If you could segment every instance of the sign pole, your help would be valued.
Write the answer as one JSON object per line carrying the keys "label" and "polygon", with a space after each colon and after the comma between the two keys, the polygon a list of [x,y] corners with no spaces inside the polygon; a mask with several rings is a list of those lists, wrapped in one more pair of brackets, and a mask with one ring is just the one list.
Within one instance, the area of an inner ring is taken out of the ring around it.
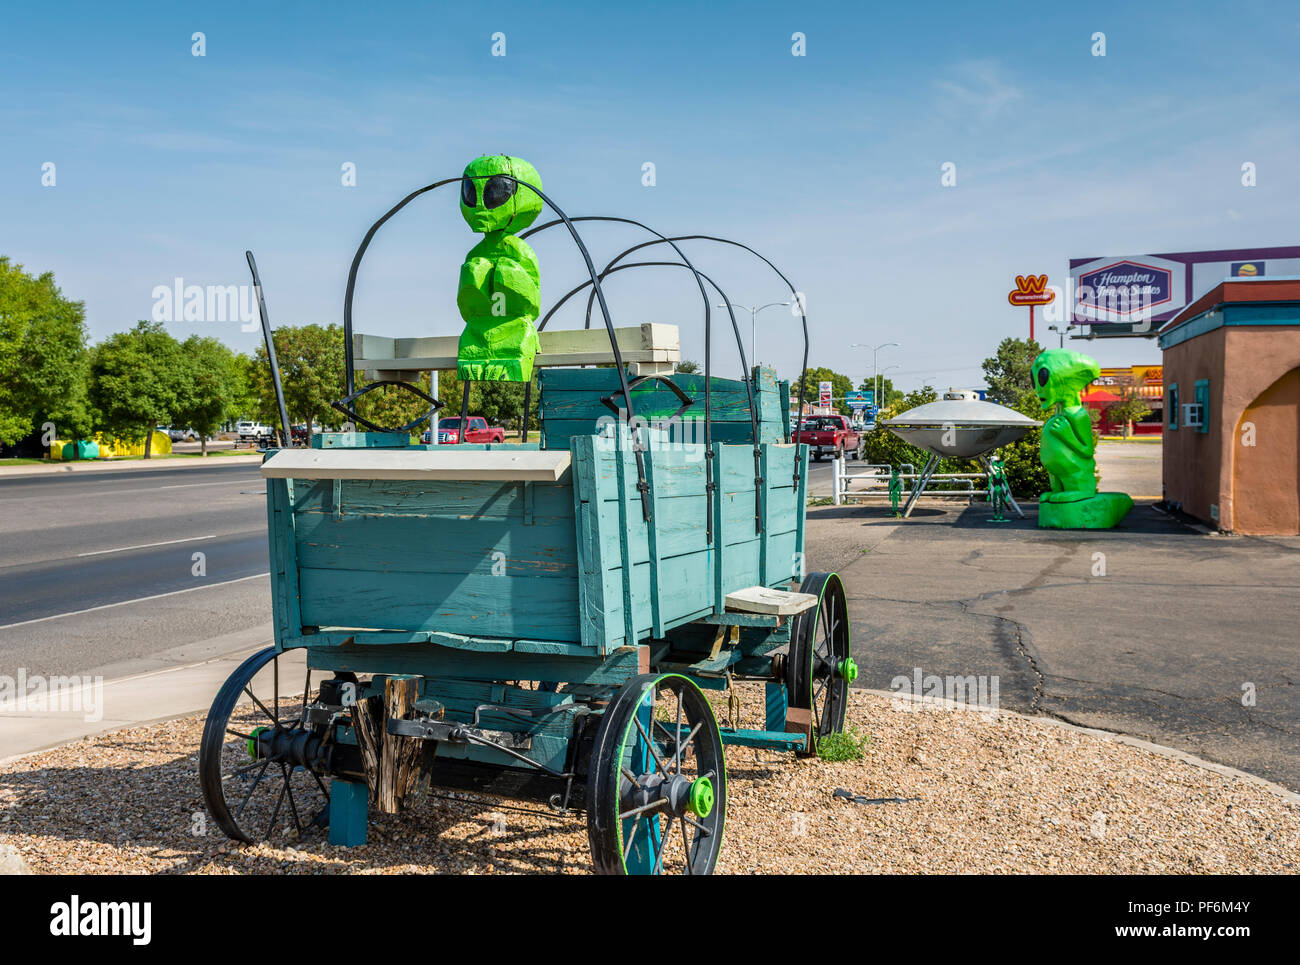
{"label": "sign pole", "polygon": [[1034,329],[1034,307],[1031,303],[1029,307],[1029,341],[1033,343],[1035,334]]}

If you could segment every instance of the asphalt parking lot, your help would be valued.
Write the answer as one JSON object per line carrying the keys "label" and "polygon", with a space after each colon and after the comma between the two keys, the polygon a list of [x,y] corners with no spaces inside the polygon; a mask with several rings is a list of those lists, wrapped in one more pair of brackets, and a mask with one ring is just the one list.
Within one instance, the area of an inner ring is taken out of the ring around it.
{"label": "asphalt parking lot", "polygon": [[910,520],[894,520],[883,506],[812,507],[808,514],[808,562],[813,569],[836,569],[846,582],[860,686],[889,691],[896,678],[923,674],[997,677],[1001,706],[1131,735],[1176,748],[1300,789],[1300,538],[1225,537],[1205,534],[1157,511],[1150,500],[1140,501],[1118,529],[1100,532],[1038,530],[1035,503],[1024,504],[1027,519],[994,524],[986,504],[924,499]]}

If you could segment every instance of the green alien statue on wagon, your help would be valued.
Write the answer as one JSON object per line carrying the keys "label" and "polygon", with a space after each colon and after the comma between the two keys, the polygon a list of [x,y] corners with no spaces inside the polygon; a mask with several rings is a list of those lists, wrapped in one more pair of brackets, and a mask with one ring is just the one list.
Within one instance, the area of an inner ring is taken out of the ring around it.
{"label": "green alien statue on wagon", "polygon": [[1117,525],[1133,505],[1131,497],[1125,493],[1097,491],[1095,448],[1090,417],[1081,400],[1081,393],[1101,373],[1098,364],[1093,358],[1068,350],[1059,349],[1042,352],[1032,363],[1031,370],[1035,390],[1043,411],[1055,410],[1042,427],[1040,458],[1051,477],[1051,490],[1040,497],[1038,523],[1040,527],[1063,529],[1107,529]]}
{"label": "green alien statue on wagon", "polygon": [[533,223],[544,207],[541,195],[526,185],[541,189],[541,179],[534,167],[522,159],[501,155],[477,157],[464,169],[460,205],[461,214],[472,230],[484,234],[484,239],[470,250],[460,270],[456,304],[466,325],[459,339],[457,375],[464,381],[531,381],[534,358],[541,344],[534,324],[540,311],[540,286],[538,260],[532,248],[515,234]]}

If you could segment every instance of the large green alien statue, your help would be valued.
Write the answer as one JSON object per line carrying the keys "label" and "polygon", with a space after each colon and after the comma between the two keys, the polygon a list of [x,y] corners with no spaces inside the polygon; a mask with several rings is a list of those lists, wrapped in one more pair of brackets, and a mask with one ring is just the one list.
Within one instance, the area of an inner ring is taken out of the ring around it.
{"label": "large green alien statue", "polygon": [[1040,458],[1051,477],[1051,491],[1040,496],[1039,527],[1066,529],[1103,529],[1116,526],[1132,506],[1132,500],[1126,493],[1097,493],[1095,450],[1090,416],[1081,401],[1081,392],[1099,375],[1100,369],[1095,360],[1074,351],[1058,349],[1043,352],[1034,361],[1031,368],[1034,387],[1043,411],[1055,410],[1042,427]]}
{"label": "large green alien statue", "polygon": [[461,380],[530,382],[539,340],[534,324],[540,309],[539,265],[533,249],[514,234],[528,227],[542,211],[543,203],[540,195],[512,179],[542,189],[540,177],[532,165],[521,159],[497,154],[477,158],[464,169],[461,195],[460,212],[472,230],[486,236],[472,248],[460,269],[457,304],[466,325],[459,339],[457,374]]}

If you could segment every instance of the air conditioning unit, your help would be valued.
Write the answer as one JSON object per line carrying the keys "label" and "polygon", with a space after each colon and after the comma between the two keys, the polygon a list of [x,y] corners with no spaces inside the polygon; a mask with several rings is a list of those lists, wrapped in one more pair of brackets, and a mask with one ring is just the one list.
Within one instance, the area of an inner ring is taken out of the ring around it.
{"label": "air conditioning unit", "polygon": [[1183,415],[1182,423],[1184,427],[1191,428],[1199,428],[1203,426],[1203,406],[1199,403],[1186,403],[1182,405]]}

